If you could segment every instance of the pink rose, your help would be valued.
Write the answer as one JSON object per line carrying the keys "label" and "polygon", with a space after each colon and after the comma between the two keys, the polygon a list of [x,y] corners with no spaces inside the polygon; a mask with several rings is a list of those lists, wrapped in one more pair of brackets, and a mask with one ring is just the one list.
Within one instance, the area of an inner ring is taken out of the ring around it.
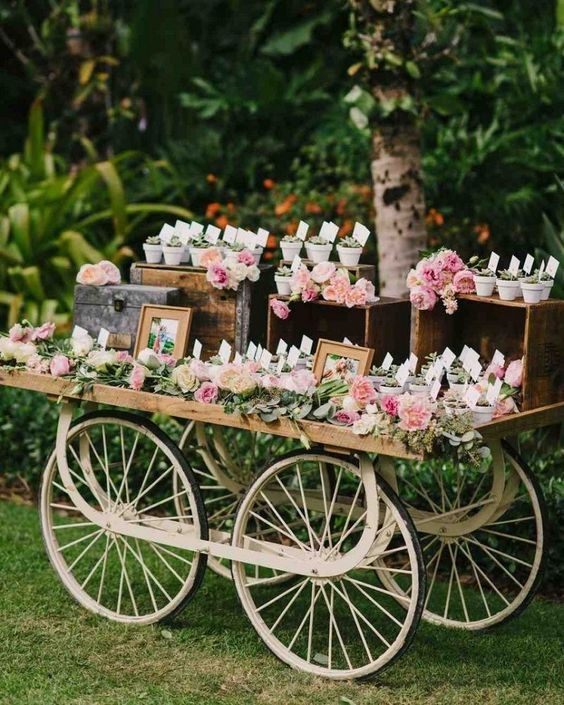
{"label": "pink rose", "polygon": [[347,293],[351,287],[349,277],[346,271],[341,270],[336,273],[334,277],[330,280],[329,285],[333,287],[335,292],[335,300],[339,303],[344,303]]}
{"label": "pink rose", "polygon": [[432,310],[434,307],[437,300],[436,294],[429,288],[425,286],[421,286],[415,288],[410,291],[410,301],[414,307],[420,310]]}
{"label": "pink rose", "polygon": [[277,299],[272,299],[270,302],[270,306],[274,314],[279,318],[283,320],[286,320],[290,314],[290,309],[287,303],[284,302]]}
{"label": "pink rose", "polygon": [[8,334],[9,340],[13,342],[31,342],[34,329],[27,326],[23,326],[18,323],[11,327]]}
{"label": "pink rose", "polygon": [[522,385],[523,369],[523,364],[522,359],[518,359],[511,362],[508,366],[505,373],[505,382],[512,387],[518,388]]}
{"label": "pink rose", "polygon": [[286,390],[296,392],[297,394],[310,396],[314,393],[317,383],[316,379],[312,372],[304,368],[293,370],[289,373],[280,376],[281,387]]}
{"label": "pink rose", "polygon": [[267,373],[262,376],[260,381],[263,388],[268,389],[272,388],[277,389],[281,388],[281,381],[279,377],[271,373]]}
{"label": "pink rose", "polygon": [[442,270],[445,270],[451,273],[456,273],[464,268],[464,263],[457,253],[451,250],[447,250],[437,253],[435,261],[437,267]]}
{"label": "pink rose", "polygon": [[169,367],[173,367],[175,366],[177,361],[175,357],[171,355],[161,353],[157,356],[160,362]]}
{"label": "pink rose", "polygon": [[194,358],[189,363],[189,368],[192,373],[200,382],[206,381],[210,380],[210,375],[208,367],[205,363],[198,359]]}
{"label": "pink rose", "polygon": [[336,270],[335,264],[327,261],[316,264],[313,268],[311,272],[311,278],[315,282],[319,284],[326,283],[335,274]]}
{"label": "pink rose", "polygon": [[453,287],[456,293],[465,294],[473,293],[475,290],[474,275],[469,269],[463,269],[456,272],[453,279]]}
{"label": "pink rose", "polygon": [[213,264],[220,263],[222,260],[222,254],[218,247],[209,247],[201,254],[200,259],[200,266],[206,268],[210,267]]}
{"label": "pink rose", "polygon": [[368,377],[358,376],[353,379],[350,388],[350,394],[359,405],[363,408],[368,404],[376,401],[377,395],[372,383]]}
{"label": "pink rose", "polygon": [[360,419],[360,415],[358,411],[349,411],[342,409],[337,411],[334,418],[338,423],[348,426],[352,425],[354,423]]}
{"label": "pink rose", "polygon": [[421,277],[415,269],[411,269],[407,276],[406,283],[407,287],[411,289],[420,286],[423,282]]}
{"label": "pink rose", "polygon": [[296,293],[301,291],[309,286],[312,282],[309,270],[304,266],[306,265],[301,265],[299,269],[295,272],[293,274],[290,280],[290,284],[292,292]]}
{"label": "pink rose", "polygon": [[495,365],[491,363],[486,369],[484,373],[484,377],[487,381],[491,375],[493,375],[498,378],[503,379],[505,372],[503,366]]}
{"label": "pink rose", "polygon": [[245,249],[238,253],[237,254],[237,261],[248,266],[253,266],[255,263],[255,259],[252,253],[247,249]]}
{"label": "pink rose", "polygon": [[31,334],[31,341],[43,341],[51,339],[55,331],[56,327],[54,323],[47,322],[36,328],[34,328]]}
{"label": "pink rose", "polygon": [[132,370],[129,378],[129,382],[130,388],[137,391],[141,390],[144,384],[147,372],[147,368],[142,365],[135,364]]}
{"label": "pink rose", "polygon": [[513,398],[511,397],[505,397],[507,398],[497,400],[494,411],[493,418],[498,418],[498,417],[513,413],[517,411],[517,407]]}
{"label": "pink rose", "polygon": [[120,363],[121,364],[125,364],[127,363],[132,364],[134,361],[132,356],[126,351],[118,351],[116,354],[116,362]]}
{"label": "pink rose", "polygon": [[347,307],[352,308],[350,307],[365,305],[366,303],[366,292],[361,289],[354,287],[350,287],[345,296],[345,303]]}
{"label": "pink rose", "polygon": [[380,404],[383,411],[389,415],[395,417],[398,415],[399,397],[394,395],[383,395],[380,400]]}
{"label": "pink rose", "polygon": [[327,301],[337,301],[337,292],[336,288],[332,285],[328,285],[322,289],[322,297]]}
{"label": "pink rose", "polygon": [[376,299],[375,290],[374,284],[365,278],[361,278],[354,284],[354,288],[362,291],[365,293],[367,302],[372,301]]}
{"label": "pink rose", "polygon": [[108,284],[109,282],[108,276],[104,269],[98,265],[90,264],[85,264],[80,269],[75,280],[80,284],[94,286],[102,286]]}
{"label": "pink rose", "polygon": [[254,374],[260,371],[262,367],[260,361],[250,360],[246,360],[242,365],[243,369],[250,373]]}
{"label": "pink rose", "polygon": [[205,404],[211,404],[215,403],[217,399],[219,394],[219,390],[216,384],[208,381],[203,383],[198,390],[194,393],[194,397],[195,401]]}
{"label": "pink rose", "polygon": [[301,298],[303,302],[310,302],[316,300],[319,292],[317,287],[313,286],[308,286],[302,290],[301,294]]}
{"label": "pink rose", "polygon": [[57,354],[52,358],[49,369],[51,374],[56,377],[67,375],[70,373],[70,361],[66,356],[61,354]]}
{"label": "pink rose", "polygon": [[421,260],[416,266],[416,270],[422,279],[421,287],[426,287],[435,290],[439,287],[440,276],[441,272],[440,267],[438,267],[433,259],[429,259],[425,260]]}
{"label": "pink rose", "polygon": [[216,288],[222,289],[227,287],[229,283],[229,275],[227,269],[220,263],[213,263],[208,268],[206,276],[207,281],[209,282]]}
{"label": "pink rose", "polygon": [[433,410],[431,405],[424,396],[404,394],[398,398],[398,416],[400,420],[399,426],[401,429],[409,432],[427,429],[432,418]]}
{"label": "pink rose", "polygon": [[111,262],[107,260],[103,260],[98,263],[98,267],[99,267],[106,273],[109,285],[118,285],[121,281],[121,275],[120,271],[116,265]]}

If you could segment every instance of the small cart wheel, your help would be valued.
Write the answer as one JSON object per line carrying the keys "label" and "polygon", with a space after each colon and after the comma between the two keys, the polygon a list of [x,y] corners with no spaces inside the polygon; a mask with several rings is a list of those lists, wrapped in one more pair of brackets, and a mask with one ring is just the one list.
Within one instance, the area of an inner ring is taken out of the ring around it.
{"label": "small cart wheel", "polygon": [[[396,495],[385,482],[376,478],[370,462],[367,470],[361,470],[357,458],[342,458],[319,450],[292,454],[273,463],[251,485],[238,510],[233,535],[233,546],[252,548],[264,556],[285,555],[288,560],[311,563],[312,568],[298,574],[290,585],[268,583],[268,569],[258,566],[256,570],[265,571],[265,582],[250,577],[249,567],[253,565],[252,550],[247,562],[232,562],[233,578],[241,604],[260,637],[275,655],[293,668],[333,679],[367,678],[387,666],[405,650],[412,640],[423,608],[424,592],[424,566],[415,528]],[[398,581],[407,595],[399,605],[396,594],[381,583],[374,565],[383,555],[389,556],[392,563],[386,568]],[[344,573],[316,578],[338,561],[354,555],[355,549],[361,550]],[[262,527],[265,544],[253,539],[257,526]],[[325,481],[327,468],[334,474],[335,481],[330,488]]]}
{"label": "small cart wheel", "polygon": [[[189,532],[199,538],[207,540],[208,532],[204,509],[195,478],[185,459],[171,440],[153,423],[139,416],[117,411],[86,414],[72,426],[66,441],[67,463],[74,486],[66,487],[53,451],[44,470],[39,501],[42,535],[50,561],[65,587],[80,604],[93,612],[119,622],[148,624],[172,617],[185,607],[200,585],[206,567],[206,555],[197,552],[164,545],[158,541],[159,534]],[[134,526],[150,527],[157,538],[154,542],[118,533],[109,529],[113,518],[124,520]],[[72,500],[74,491],[107,522],[100,525],[85,516]],[[185,500],[179,513],[176,500],[181,496]]]}
{"label": "small cart wheel", "polygon": [[[491,459],[489,468],[481,473],[468,467],[450,465],[444,461],[426,462],[412,468],[401,467],[397,475],[398,489],[418,529],[426,564],[428,587],[423,618],[435,624],[470,630],[482,630],[498,625],[519,614],[533,599],[542,577],[547,526],[547,515],[542,492],[533,474],[513,449],[506,443],[490,443]],[[386,477],[395,469],[383,458],[382,468]],[[390,589],[394,588],[394,580],[383,574]]]}

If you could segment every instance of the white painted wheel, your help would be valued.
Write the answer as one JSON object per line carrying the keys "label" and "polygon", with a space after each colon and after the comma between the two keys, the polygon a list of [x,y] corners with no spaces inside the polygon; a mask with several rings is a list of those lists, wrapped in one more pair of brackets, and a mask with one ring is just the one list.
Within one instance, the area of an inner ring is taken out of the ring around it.
{"label": "white painted wheel", "polygon": [[[93,612],[120,622],[148,624],[173,616],[185,606],[201,584],[207,558],[202,554],[116,533],[90,520],[77,508],[63,480],[53,452],[44,471],[40,496],[40,514],[43,537],[49,558],[65,587],[80,604]],[[169,438],[152,423],[140,417],[120,412],[97,412],[82,417],[70,430],[66,444],[67,462],[75,488],[85,502],[111,522],[112,517],[120,517],[131,523],[166,532],[185,527],[204,539],[208,537],[204,510],[196,482],[185,459]],[[180,496],[184,499],[182,511],[178,512],[176,501]]]}
{"label": "white painted wheel", "polygon": [[[533,475],[516,453],[507,444],[491,443],[492,454],[489,466],[481,473],[464,466],[435,461],[408,466],[402,461],[381,460],[385,478],[396,469],[398,490],[418,529],[426,565],[428,586],[423,618],[435,624],[470,630],[480,630],[495,626],[520,613],[533,598],[541,579],[546,531],[546,513],[541,491]],[[392,590],[394,581],[386,578]]]}
{"label": "white painted wheel", "polygon": [[[377,480],[371,465],[361,471],[357,460],[312,451],[295,453],[275,462],[260,475],[250,487],[239,508],[234,528],[232,544],[239,547],[255,545],[252,538],[257,526],[262,527],[267,542],[262,550],[275,553],[277,549],[297,560],[312,562],[311,575],[297,574],[291,585],[269,583],[267,572],[264,581],[250,578],[247,564],[236,562],[232,564],[233,577],[241,604],[260,637],[276,656],[293,668],[333,679],[347,679],[371,676],[389,664],[405,650],[413,638],[422,610],[424,594],[424,568],[415,529],[397,497],[385,482]],[[385,554],[394,563],[386,568],[408,594],[399,605],[396,594],[382,584],[374,565]],[[353,561],[344,573],[321,578],[319,567],[352,557]],[[329,488],[325,480],[328,467],[336,479]],[[407,568],[396,567],[406,562]]]}

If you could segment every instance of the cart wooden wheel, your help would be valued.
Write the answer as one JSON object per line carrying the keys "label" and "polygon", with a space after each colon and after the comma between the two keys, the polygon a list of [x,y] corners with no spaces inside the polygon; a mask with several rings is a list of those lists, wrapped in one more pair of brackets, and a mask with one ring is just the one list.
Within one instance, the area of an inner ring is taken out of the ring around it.
{"label": "cart wooden wheel", "polygon": [[[397,487],[417,527],[426,563],[428,588],[423,618],[440,625],[471,630],[480,630],[495,626],[520,613],[532,601],[541,580],[547,523],[545,504],[541,491],[533,475],[522,460],[507,443],[490,443],[491,459],[486,470],[481,472],[445,461],[432,461],[409,466],[402,462],[381,458],[381,468],[387,478],[397,471]],[[395,581],[383,573],[383,578],[392,590]]]}
{"label": "cart wooden wheel", "polygon": [[[296,444],[292,439],[268,435],[268,442],[259,442],[260,433],[191,421],[186,425],[178,445],[190,461],[201,490],[207,514],[209,529],[232,532],[237,507],[247,487],[269,460]],[[227,559],[219,558],[209,555],[208,560],[208,567],[224,578],[231,579],[230,563]],[[287,577],[275,571],[271,574],[273,580],[283,580]]]}
{"label": "cart wooden wheel", "polygon": [[[88,414],[80,418],[68,433],[66,444],[67,463],[74,486],[65,485],[53,452],[44,471],[40,496],[40,513],[42,532],[49,558],[65,587],[81,605],[96,613],[120,622],[148,624],[173,616],[185,607],[200,585],[205,570],[206,555],[116,533],[88,519],[71,499],[74,491],[110,523],[113,516],[164,532],[173,530],[167,523],[174,521],[175,534],[181,524],[204,540],[208,538],[208,530],[202,501],[196,481],[184,457],[168,437],[152,421],[127,413],[115,411]],[[185,499],[180,513],[175,502],[180,496]]]}
{"label": "cart wooden wheel", "polygon": [[[371,463],[366,459],[368,470],[353,457],[338,457],[322,451],[293,453],[273,463],[251,485],[238,510],[231,543],[239,547],[256,545],[252,535],[257,525],[263,526],[268,543],[261,549],[276,553],[276,548],[300,561],[311,561],[311,575],[298,574],[291,584],[263,584],[258,580],[251,580],[245,563],[232,563],[233,577],[241,604],[260,637],[278,658],[296,669],[334,679],[368,677],[388,665],[404,651],[412,640],[423,608],[424,592],[424,571],[421,553],[414,525],[395,494],[385,481],[377,480]],[[384,555],[389,556],[392,563],[386,568],[408,594],[399,604],[396,594],[383,585],[373,564]],[[323,573],[319,566],[331,568],[335,561],[350,560],[356,549],[356,556],[348,569],[331,577],[315,577]],[[334,487],[327,487],[325,479],[327,467],[335,473]],[[368,531],[368,542],[361,545]]]}

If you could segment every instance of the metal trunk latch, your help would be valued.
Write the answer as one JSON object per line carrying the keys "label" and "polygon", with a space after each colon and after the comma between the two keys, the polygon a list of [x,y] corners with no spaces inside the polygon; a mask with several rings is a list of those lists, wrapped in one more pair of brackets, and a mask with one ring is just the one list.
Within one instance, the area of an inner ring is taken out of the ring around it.
{"label": "metal trunk latch", "polygon": [[124,309],[125,305],[125,298],[121,296],[115,296],[113,300],[113,302],[114,310],[121,313]]}

